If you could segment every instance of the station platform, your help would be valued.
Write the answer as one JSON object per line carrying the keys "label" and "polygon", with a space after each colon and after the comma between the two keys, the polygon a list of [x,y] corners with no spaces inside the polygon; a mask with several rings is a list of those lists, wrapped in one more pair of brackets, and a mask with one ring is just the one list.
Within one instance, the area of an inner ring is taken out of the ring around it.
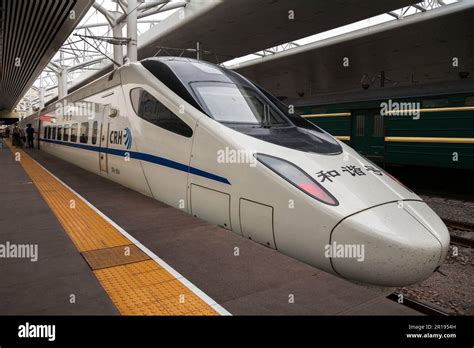
{"label": "station platform", "polygon": [[[5,142],[0,152],[0,244],[12,254],[0,257],[0,315],[70,314],[79,315],[362,315],[420,315],[416,311],[385,298],[383,294],[341,279],[208,223],[36,149],[15,149]],[[23,249],[23,255],[12,256],[15,246],[19,250],[21,245],[32,247]],[[37,250],[36,257],[33,251],[36,244]]]}

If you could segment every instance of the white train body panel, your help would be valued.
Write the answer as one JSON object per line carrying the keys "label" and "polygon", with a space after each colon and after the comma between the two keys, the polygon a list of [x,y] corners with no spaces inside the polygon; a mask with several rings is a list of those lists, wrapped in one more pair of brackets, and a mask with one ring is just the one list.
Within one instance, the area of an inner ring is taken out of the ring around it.
{"label": "white train body panel", "polygon": [[[67,96],[74,102],[92,103],[96,111],[93,117],[62,114],[51,107],[23,122],[31,122],[41,116],[52,116],[51,122],[46,119],[41,122],[41,149],[72,163],[177,208],[314,266],[346,278],[378,285],[397,286],[413,283],[427,278],[443,261],[449,247],[449,234],[443,223],[420,198],[352,149],[324,132],[301,131],[302,136],[309,134],[326,147],[341,149],[336,153],[322,153],[302,150],[292,143],[292,139],[276,139],[251,134],[268,132],[265,127],[250,127],[247,132],[217,121],[200,109],[199,100],[187,98],[185,89],[174,81],[164,83],[142,64],[131,64]],[[96,144],[90,139],[85,143],[50,139],[44,128],[84,123],[98,122],[98,132]],[[184,123],[175,132],[151,123],[138,113],[152,114],[163,106]],[[191,63],[190,69],[197,68],[212,75],[216,72],[210,64],[183,59],[175,59]],[[222,161],[222,153],[247,154],[250,161]],[[336,252],[336,246],[347,246],[346,252],[363,246],[363,254],[339,256]],[[303,178],[311,184],[294,182],[281,173],[285,170],[296,178]],[[264,106],[263,112],[269,119],[277,109],[266,111]],[[160,60],[162,70],[170,60]],[[279,131],[267,126],[269,135]],[[248,104],[255,102],[249,97]]]}

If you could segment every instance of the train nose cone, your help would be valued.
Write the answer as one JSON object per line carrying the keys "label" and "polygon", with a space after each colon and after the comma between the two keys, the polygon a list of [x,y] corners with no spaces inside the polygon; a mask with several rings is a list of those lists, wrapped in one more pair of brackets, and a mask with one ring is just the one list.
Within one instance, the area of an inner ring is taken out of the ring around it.
{"label": "train nose cone", "polygon": [[415,283],[428,278],[443,261],[449,249],[450,238],[448,230],[439,217],[424,202],[406,201],[390,203],[371,208],[346,218],[336,226],[331,235],[331,244],[327,247],[330,251],[331,263],[335,272],[346,278],[384,286],[401,286]]}

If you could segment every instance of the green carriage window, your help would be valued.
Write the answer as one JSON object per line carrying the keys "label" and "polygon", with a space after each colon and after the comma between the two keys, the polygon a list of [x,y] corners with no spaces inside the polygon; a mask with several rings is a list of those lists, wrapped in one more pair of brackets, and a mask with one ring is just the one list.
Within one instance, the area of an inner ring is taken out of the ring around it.
{"label": "green carriage window", "polygon": [[374,117],[373,137],[383,137],[384,135],[384,121],[383,116],[379,114],[375,114]]}
{"label": "green carriage window", "polygon": [[365,115],[357,115],[356,118],[356,130],[355,135],[358,136],[363,136],[365,132]]}
{"label": "green carriage window", "polygon": [[470,105],[474,105],[474,96],[468,96],[470,97],[466,97],[465,100],[465,105],[472,106]]}
{"label": "green carriage window", "polygon": [[422,107],[425,108],[448,107],[449,103],[448,99],[429,99],[427,100],[423,100],[422,103]]}

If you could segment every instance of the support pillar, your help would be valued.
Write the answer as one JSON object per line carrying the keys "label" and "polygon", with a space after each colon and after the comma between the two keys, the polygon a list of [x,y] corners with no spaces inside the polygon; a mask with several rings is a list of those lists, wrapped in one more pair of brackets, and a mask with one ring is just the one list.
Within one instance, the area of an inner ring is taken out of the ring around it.
{"label": "support pillar", "polygon": [[57,75],[58,79],[58,100],[67,96],[67,77],[68,71],[66,68],[62,68]]}
{"label": "support pillar", "polygon": [[128,6],[127,29],[127,36],[130,40],[127,46],[127,54],[129,62],[136,62],[138,58],[137,55],[137,19],[138,17],[137,12],[138,0],[128,0]]}

